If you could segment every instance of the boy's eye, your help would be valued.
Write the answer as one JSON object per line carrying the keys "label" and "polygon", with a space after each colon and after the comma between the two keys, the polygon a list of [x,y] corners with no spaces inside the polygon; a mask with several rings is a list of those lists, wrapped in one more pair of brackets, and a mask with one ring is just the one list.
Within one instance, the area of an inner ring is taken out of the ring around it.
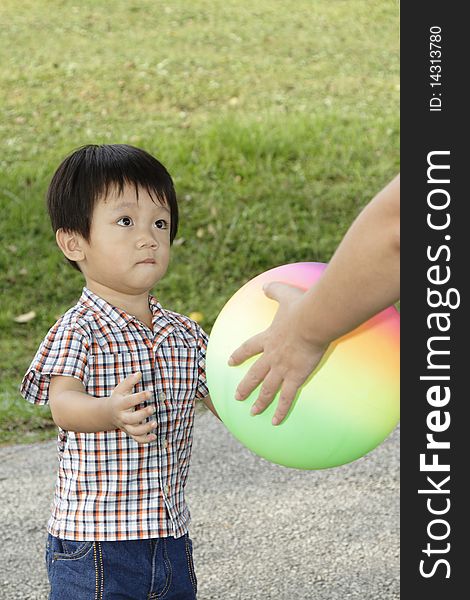
{"label": "boy's eye", "polygon": [[167,221],[162,219],[155,221],[155,227],[158,229],[166,229],[168,225]]}
{"label": "boy's eye", "polygon": [[131,218],[126,216],[121,218],[116,223],[125,227],[128,227],[133,224],[133,222]]}

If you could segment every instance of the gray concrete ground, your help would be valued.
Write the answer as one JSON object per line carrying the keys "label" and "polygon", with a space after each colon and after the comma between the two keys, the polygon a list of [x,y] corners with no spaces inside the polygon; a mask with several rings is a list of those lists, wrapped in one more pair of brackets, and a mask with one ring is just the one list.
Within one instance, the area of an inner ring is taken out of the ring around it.
{"label": "gray concrete ground", "polygon": [[[198,414],[191,475],[188,486],[188,498],[193,518],[190,534],[194,542],[195,561],[199,584],[199,600],[350,600],[395,600],[399,598],[399,430],[395,431],[386,442],[368,456],[349,465],[325,471],[304,472],[273,465],[255,456],[239,444],[211,414]],[[48,590],[43,557],[46,524],[54,485],[56,464],[55,442],[0,448],[0,541],[1,545],[0,596],[2,600],[42,600],[47,598]]]}

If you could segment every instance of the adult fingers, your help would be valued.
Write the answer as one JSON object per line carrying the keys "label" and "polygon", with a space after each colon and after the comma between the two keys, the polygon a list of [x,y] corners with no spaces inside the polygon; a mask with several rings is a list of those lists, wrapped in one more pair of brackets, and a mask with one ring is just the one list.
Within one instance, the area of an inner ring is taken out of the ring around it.
{"label": "adult fingers", "polygon": [[241,364],[251,357],[262,352],[265,332],[263,332],[252,337],[247,340],[233,352],[228,361],[229,366],[235,366]]}
{"label": "adult fingers", "polygon": [[250,411],[252,415],[256,415],[262,413],[274,398],[282,384],[282,377],[271,370],[265,378],[256,402],[253,405]]}
{"label": "adult fingers", "polygon": [[238,385],[235,395],[235,400],[244,400],[264,379],[269,372],[270,368],[264,356],[262,356],[255,362]]}
{"label": "adult fingers", "polygon": [[294,400],[298,390],[300,386],[294,382],[285,380],[282,385],[280,397],[272,420],[272,425],[279,425],[283,421],[287,414]]}

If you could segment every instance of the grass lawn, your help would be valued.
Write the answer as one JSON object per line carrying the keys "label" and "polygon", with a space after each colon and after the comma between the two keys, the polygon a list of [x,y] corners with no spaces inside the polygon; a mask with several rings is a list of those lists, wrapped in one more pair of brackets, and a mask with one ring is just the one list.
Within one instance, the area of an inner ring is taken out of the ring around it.
{"label": "grass lawn", "polygon": [[[387,0],[299,0],[294,4],[272,0],[252,2],[230,0],[116,1],[2,0],[0,11],[0,90],[2,94],[0,128],[0,201],[2,210],[0,257],[0,443],[29,441],[53,435],[48,408],[29,407],[16,392],[23,374],[50,325],[81,295],[82,278],[66,264],[56,247],[44,207],[44,194],[52,173],[67,152],[86,143],[131,143],[155,154],[173,174],[180,204],[181,227],[174,245],[171,270],[154,291],[164,306],[186,314],[196,311],[202,313],[202,325],[208,332],[222,306],[234,291],[254,275],[279,264],[307,260],[327,262],[356,213],[399,169],[398,3]],[[16,323],[14,317],[34,310],[36,317],[25,323]]]}

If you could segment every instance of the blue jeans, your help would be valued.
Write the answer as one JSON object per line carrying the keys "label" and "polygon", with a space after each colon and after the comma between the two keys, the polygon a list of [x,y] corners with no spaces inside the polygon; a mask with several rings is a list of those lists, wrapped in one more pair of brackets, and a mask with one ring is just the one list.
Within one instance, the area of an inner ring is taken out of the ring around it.
{"label": "blue jeans", "polygon": [[192,555],[192,542],[187,534],[177,539],[172,537],[156,539],[107,542],[99,541],[78,541],[62,540],[49,534],[47,542],[46,555],[47,570],[51,588],[50,600],[188,600],[196,600],[197,584]]}

